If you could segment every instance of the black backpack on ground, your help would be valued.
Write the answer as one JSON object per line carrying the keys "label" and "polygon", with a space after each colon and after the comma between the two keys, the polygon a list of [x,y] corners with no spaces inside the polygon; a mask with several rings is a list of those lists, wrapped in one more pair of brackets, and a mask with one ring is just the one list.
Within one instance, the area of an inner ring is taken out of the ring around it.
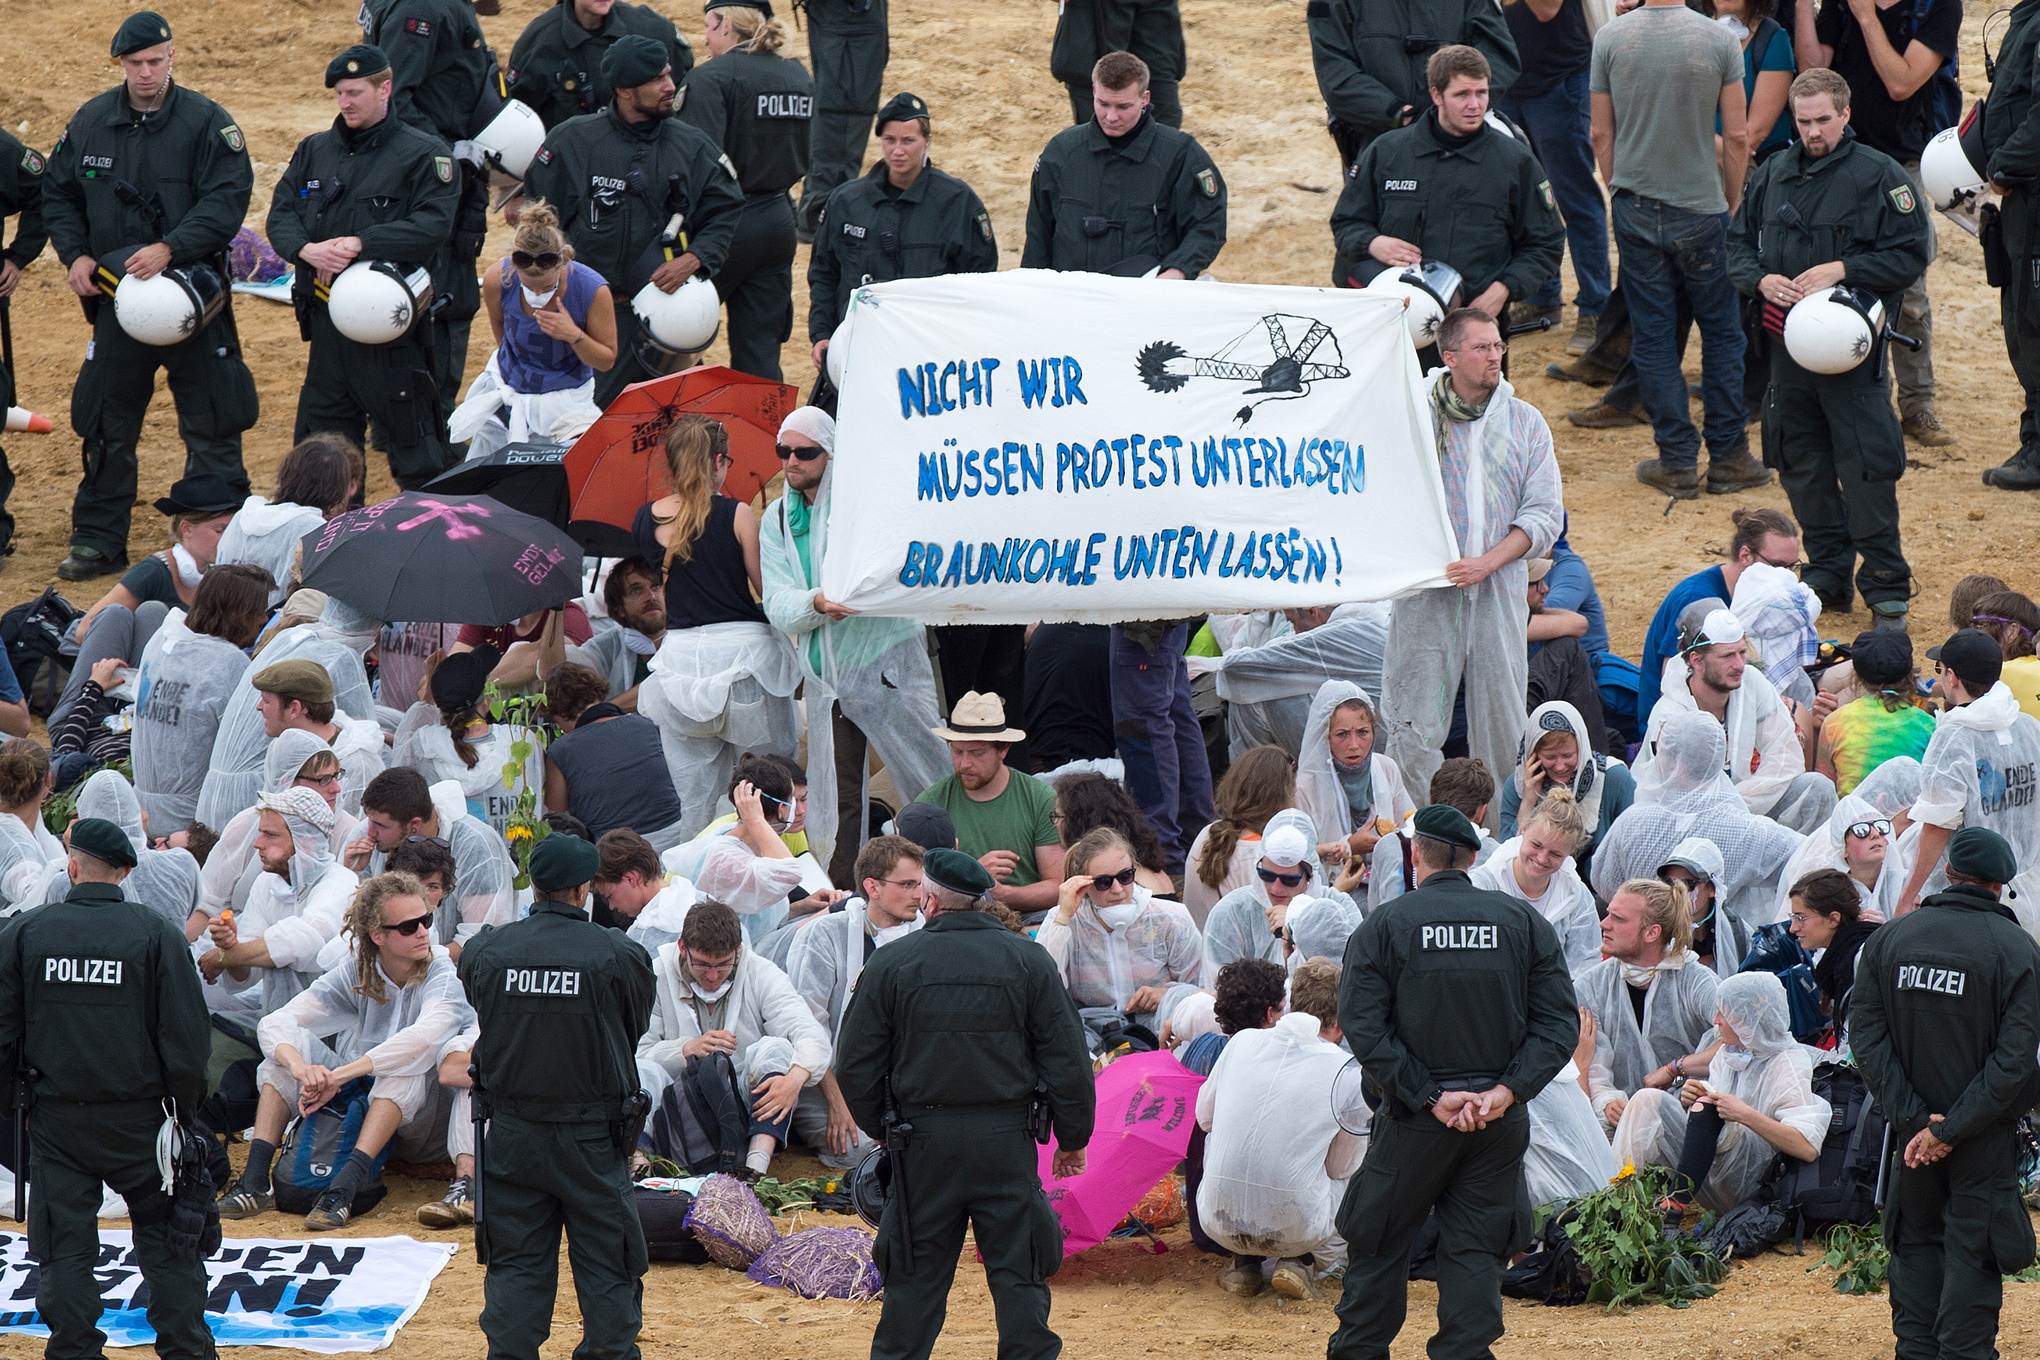
{"label": "black backpack on ground", "polygon": [[1883,1164],[1890,1153],[1886,1121],[1861,1072],[1852,1067],[1822,1062],[1813,1069],[1812,1090],[1830,1103],[1833,1113],[1817,1159],[1810,1163],[1780,1154],[1756,1195],[1757,1202],[1774,1204],[1783,1213],[1784,1228],[1792,1233],[1796,1244],[1834,1223],[1867,1224],[1878,1221]]}
{"label": "black backpack on ground", "polygon": [[33,713],[47,717],[69,681],[71,661],[60,652],[66,633],[82,613],[51,586],[32,601],[10,608],[0,616],[0,644],[5,646],[9,663]]}
{"label": "black backpack on ground", "polygon": [[634,1191],[636,1209],[646,1243],[648,1258],[653,1261],[695,1264],[707,1264],[711,1258],[694,1233],[685,1227],[685,1219],[695,1197],[683,1191],[664,1191],[640,1187]]}
{"label": "black backpack on ground", "polygon": [[721,1052],[687,1059],[683,1073],[666,1088],[648,1129],[652,1152],[681,1166],[687,1175],[728,1174],[743,1166],[749,1142],[750,1104],[730,1058]]}
{"label": "black backpack on ground", "polygon": [[1569,1206],[1550,1215],[1538,1236],[1536,1249],[1502,1273],[1501,1294],[1553,1306],[1573,1306],[1586,1301],[1592,1281],[1580,1259],[1568,1228],[1577,1218],[1577,1208]]}

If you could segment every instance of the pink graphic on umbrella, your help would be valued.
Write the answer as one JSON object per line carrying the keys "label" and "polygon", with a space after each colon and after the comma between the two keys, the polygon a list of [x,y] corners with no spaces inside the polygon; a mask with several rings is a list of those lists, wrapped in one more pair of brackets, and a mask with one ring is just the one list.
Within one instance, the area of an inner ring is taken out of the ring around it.
{"label": "pink graphic on umbrella", "polygon": [[456,505],[433,499],[418,499],[412,503],[413,507],[424,512],[396,525],[397,531],[409,531],[437,520],[446,524],[444,537],[455,541],[483,536],[484,531],[480,526],[467,523],[461,517],[465,514],[487,519],[490,512],[485,508],[473,505]]}
{"label": "pink graphic on umbrella", "polygon": [[1171,1052],[1129,1055],[1111,1064],[1096,1076],[1097,1123],[1088,1147],[1087,1170],[1080,1176],[1056,1181],[1052,1171],[1055,1143],[1042,1147],[1039,1168],[1042,1184],[1063,1227],[1065,1258],[1106,1239],[1148,1192],[1184,1158],[1195,1117],[1196,1094],[1206,1078],[1184,1069]]}

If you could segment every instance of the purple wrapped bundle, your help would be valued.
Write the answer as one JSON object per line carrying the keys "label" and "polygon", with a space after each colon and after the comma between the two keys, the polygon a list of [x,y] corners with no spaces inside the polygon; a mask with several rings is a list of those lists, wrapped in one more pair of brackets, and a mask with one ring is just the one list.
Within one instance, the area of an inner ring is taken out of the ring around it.
{"label": "purple wrapped bundle", "polygon": [[787,1289],[804,1298],[830,1298],[862,1301],[878,1297],[884,1284],[872,1258],[873,1237],[857,1229],[816,1227],[777,1240],[754,1261],[746,1272],[751,1280]]}
{"label": "purple wrapped bundle", "polygon": [[230,271],[234,282],[267,283],[291,272],[291,268],[257,232],[245,226],[235,234],[230,247]]}
{"label": "purple wrapped bundle", "polygon": [[727,1175],[717,1174],[705,1180],[684,1220],[683,1227],[692,1233],[714,1260],[732,1270],[745,1270],[779,1239],[776,1230],[757,1195],[747,1185]]}

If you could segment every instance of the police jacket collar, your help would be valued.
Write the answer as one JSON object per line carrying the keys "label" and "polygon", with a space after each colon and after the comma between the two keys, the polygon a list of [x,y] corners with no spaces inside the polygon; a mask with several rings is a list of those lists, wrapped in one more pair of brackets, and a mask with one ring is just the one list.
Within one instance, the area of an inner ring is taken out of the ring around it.
{"label": "police jacket collar", "polygon": [[2013,921],[2018,920],[2013,911],[1981,887],[1965,884],[1952,884],[1942,891],[1925,898],[1920,904],[1922,908],[1931,907],[1991,912]]}
{"label": "police jacket collar", "polygon": [[537,899],[531,904],[530,913],[536,915],[542,912],[565,917],[576,920],[588,920],[589,916],[586,908],[577,908],[570,902],[548,899]]}
{"label": "police jacket collar", "polygon": [[124,900],[124,895],[120,885],[96,882],[80,882],[72,885],[65,901],[84,902],[108,902]]}
{"label": "police jacket collar", "polygon": [[[900,191],[893,201],[908,204],[917,204],[925,198],[927,184],[937,169],[931,164],[924,164],[921,172],[910,186]],[[889,187],[889,169],[882,157],[867,175],[874,187],[882,193]]]}
{"label": "police jacket collar", "polygon": [[1805,177],[1818,174],[1847,159],[1858,143],[1853,129],[1844,129],[1842,142],[1835,150],[1822,157],[1811,158],[1806,155],[1803,142],[1794,144],[1792,148],[1799,174]]}
{"label": "police jacket collar", "polygon": [[106,122],[111,127],[141,126],[145,128],[167,124],[172,120],[170,116],[183,92],[173,79],[161,107],[147,115],[139,115],[130,102],[124,83],[115,87]]}
{"label": "police jacket collar", "polygon": [[383,145],[393,129],[402,123],[392,110],[381,121],[371,127],[362,129],[350,129],[337,114],[331,127],[338,139],[350,152],[359,153],[377,150]]}
{"label": "police jacket collar", "polygon": [[1135,162],[1144,162],[1157,139],[1156,129],[1159,125],[1150,110],[1143,113],[1141,124],[1130,140],[1122,147],[1115,147],[1112,141],[1102,131],[1095,117],[1085,125],[1085,146],[1091,151],[1119,155]]}
{"label": "police jacket collar", "polygon": [[1007,928],[1002,922],[984,912],[970,911],[954,912],[944,911],[925,924],[924,931],[997,929],[1002,931]]}
{"label": "police jacket collar", "polygon": [[618,113],[613,94],[611,101],[604,109],[604,115],[619,135],[629,139],[649,142],[657,138],[670,120],[670,115],[664,118],[654,117],[635,124],[625,119]]}
{"label": "police jacket collar", "polygon": [[1492,128],[1484,124],[1475,133],[1463,138],[1445,133],[1437,119],[1436,109],[1434,108],[1413,126],[1417,143],[1416,154],[1434,156],[1456,155],[1476,164],[1480,163],[1494,136]]}
{"label": "police jacket collar", "polygon": [[1451,869],[1433,871],[1418,887],[1419,890],[1436,884],[1457,883],[1470,885],[1470,877],[1468,871]]}
{"label": "police jacket collar", "polygon": [[615,7],[605,15],[601,26],[592,31],[582,26],[574,16],[572,0],[564,0],[556,6],[559,12],[563,46],[575,50],[589,41],[609,36],[614,25],[617,11]]}

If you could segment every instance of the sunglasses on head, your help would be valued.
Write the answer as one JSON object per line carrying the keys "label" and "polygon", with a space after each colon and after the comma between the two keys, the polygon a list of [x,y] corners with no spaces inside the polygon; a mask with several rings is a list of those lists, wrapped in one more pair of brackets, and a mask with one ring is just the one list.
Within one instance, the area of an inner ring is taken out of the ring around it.
{"label": "sunglasses on head", "polygon": [[412,834],[405,837],[406,843],[414,843],[427,842],[443,848],[450,849],[450,840],[444,837],[419,834]]}
{"label": "sunglasses on head", "polygon": [[1852,823],[1848,828],[1848,835],[1858,839],[1866,839],[1875,834],[1891,835],[1892,823],[1887,819],[1875,819]]}
{"label": "sunglasses on head", "polygon": [[434,917],[432,912],[405,921],[384,923],[382,929],[406,936],[413,935],[428,926]]}
{"label": "sunglasses on head", "polygon": [[1130,867],[1115,874],[1103,874],[1093,875],[1091,879],[1093,890],[1101,893],[1109,891],[1115,884],[1123,886],[1131,885],[1135,880],[1137,869]]}
{"label": "sunglasses on head", "polygon": [[1304,883],[1309,876],[1308,872],[1300,870],[1292,873],[1278,873],[1261,866],[1256,866],[1256,871],[1262,882],[1272,884],[1280,882],[1283,886],[1294,888]]}
{"label": "sunglasses on head", "polygon": [[558,252],[547,251],[534,254],[522,251],[512,251],[511,256],[512,265],[517,269],[524,272],[549,271],[556,269],[561,264],[561,256]]}
{"label": "sunglasses on head", "polygon": [[778,459],[784,461],[793,457],[803,462],[811,462],[823,456],[826,451],[818,446],[795,447],[777,443],[776,450]]}

